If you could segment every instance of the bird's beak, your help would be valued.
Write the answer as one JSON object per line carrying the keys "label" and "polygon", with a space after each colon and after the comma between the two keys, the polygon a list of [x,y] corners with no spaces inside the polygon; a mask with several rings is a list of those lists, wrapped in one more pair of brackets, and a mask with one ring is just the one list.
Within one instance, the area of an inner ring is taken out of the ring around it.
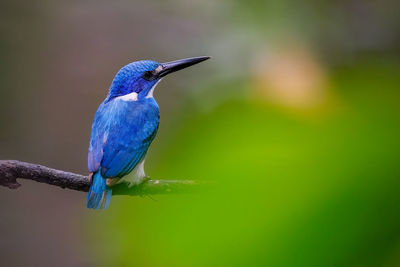
{"label": "bird's beak", "polygon": [[183,59],[165,63],[161,63],[160,67],[156,68],[157,73],[156,75],[160,78],[165,76],[170,73],[178,71],[193,65],[197,64],[210,58],[210,57],[206,56],[202,56],[200,57],[196,57]]}

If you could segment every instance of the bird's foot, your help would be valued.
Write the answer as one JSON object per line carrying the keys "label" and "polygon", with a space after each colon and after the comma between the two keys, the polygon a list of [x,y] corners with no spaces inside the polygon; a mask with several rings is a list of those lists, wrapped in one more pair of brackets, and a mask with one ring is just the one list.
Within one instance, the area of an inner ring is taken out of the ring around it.
{"label": "bird's foot", "polygon": [[93,177],[93,173],[90,173],[88,176],[90,186],[92,183]]}
{"label": "bird's foot", "polygon": [[130,188],[134,186],[139,186],[143,184],[145,182],[151,179],[149,178],[151,177],[144,176],[146,177],[137,178],[134,180],[127,180],[123,181],[127,184],[128,188]]}

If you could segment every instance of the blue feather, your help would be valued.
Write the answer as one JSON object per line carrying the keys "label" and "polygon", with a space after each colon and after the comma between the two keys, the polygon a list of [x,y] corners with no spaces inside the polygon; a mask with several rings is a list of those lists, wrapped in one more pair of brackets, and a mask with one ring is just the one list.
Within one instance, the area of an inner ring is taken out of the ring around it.
{"label": "blue feather", "polygon": [[93,180],[91,185],[89,191],[87,199],[87,206],[88,208],[97,209],[103,209],[107,208],[111,199],[112,194],[112,190],[106,187],[106,180],[101,176],[100,172],[98,172],[93,175]]}
{"label": "blue feather", "polygon": [[[159,123],[159,107],[153,97],[153,90],[157,83],[166,75],[208,59],[210,57],[196,57],[163,63],[147,60],[130,63],[119,70],[112,82],[107,97],[97,110],[93,122],[88,157],[88,169],[93,175],[93,180],[87,200],[87,207],[97,209],[106,208],[109,203],[112,193],[106,182],[109,179],[117,179],[110,183],[113,184],[128,174],[145,158],[147,151],[157,132]],[[144,173],[140,172],[138,182]]]}
{"label": "blue feather", "polygon": [[130,173],[145,156],[149,147],[157,132],[159,123],[159,109],[156,101],[152,98],[147,98],[136,101],[126,101],[116,98],[110,101],[102,103],[96,113],[92,128],[91,140],[89,148],[88,161],[89,172],[94,173],[94,179],[88,195],[87,207],[96,209],[107,208],[112,194],[111,189],[106,186],[106,179],[118,179]]}
{"label": "blue feather", "polygon": [[156,134],[158,129],[159,119],[159,109],[157,104],[152,97],[143,101],[125,101],[117,99],[102,104],[97,112],[93,123],[91,141],[89,149],[89,172],[96,172],[100,167],[103,176],[109,178],[119,177],[130,172],[143,157]]}

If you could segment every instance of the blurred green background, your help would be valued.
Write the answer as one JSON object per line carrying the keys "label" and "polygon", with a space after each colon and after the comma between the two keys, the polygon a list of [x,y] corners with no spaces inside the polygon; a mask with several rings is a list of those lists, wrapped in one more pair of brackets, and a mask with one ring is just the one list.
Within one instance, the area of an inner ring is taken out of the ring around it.
{"label": "blurred green background", "polygon": [[160,130],[148,153],[145,172],[153,178],[208,180],[214,185],[203,192],[189,194],[145,197],[113,197],[108,211],[92,211],[85,208],[86,194],[26,181],[16,192],[0,187],[0,266],[400,266],[400,22],[398,1],[286,1],[201,0],[191,1],[22,1],[0,0],[0,83],[0,157],[37,163],[60,169],[87,174],[87,152],[91,122],[97,107],[104,98],[114,75],[124,64],[141,59],[153,59],[161,62],[193,56],[208,55],[213,59],[170,76],[156,88],[155,96],[161,108]]}

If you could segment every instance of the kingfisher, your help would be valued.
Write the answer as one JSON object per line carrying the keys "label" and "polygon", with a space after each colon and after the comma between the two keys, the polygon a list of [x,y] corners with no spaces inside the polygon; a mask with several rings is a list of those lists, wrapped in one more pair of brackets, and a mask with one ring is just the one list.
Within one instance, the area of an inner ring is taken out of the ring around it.
{"label": "kingfisher", "polygon": [[129,188],[142,183],[146,177],[144,170],[144,164],[147,151],[157,132],[159,124],[159,107],[153,96],[154,89],[164,76],[211,58],[206,56],[183,59],[165,63],[160,63],[150,60],[146,60],[133,62],[123,67],[118,71],[111,84],[108,95],[98,108],[93,121],[88,154],[88,167],[90,174],[91,184],[86,203],[88,208],[97,209],[104,209],[108,207],[112,194],[112,186],[119,183],[126,183]]}

